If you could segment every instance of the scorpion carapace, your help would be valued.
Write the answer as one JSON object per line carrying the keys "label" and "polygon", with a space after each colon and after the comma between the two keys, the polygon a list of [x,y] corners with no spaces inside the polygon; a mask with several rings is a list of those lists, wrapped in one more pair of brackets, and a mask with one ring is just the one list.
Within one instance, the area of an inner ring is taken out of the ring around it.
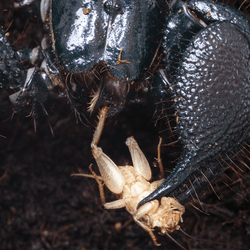
{"label": "scorpion carapace", "polygon": [[[72,106],[76,114],[94,116],[99,108],[108,107],[108,116],[119,114],[121,110],[132,104],[144,108],[142,104],[146,102],[155,103],[156,114],[161,113],[161,118],[168,120],[168,106],[167,98],[171,98],[175,112],[176,124],[180,141],[183,145],[182,154],[173,172],[159,188],[143,201],[139,205],[164,195],[173,195],[183,204],[191,200],[195,193],[204,189],[224,171],[232,157],[239,152],[242,146],[249,138],[249,51],[249,17],[226,5],[208,0],[170,1],[159,0],[145,1],[131,0],[83,1],[41,0],[41,17],[44,23],[46,35],[41,44],[30,55],[33,68],[26,70],[20,65],[21,52],[16,55],[3,31],[1,35],[0,48],[2,56],[1,77],[0,87],[14,89],[15,93],[10,96],[16,112],[28,105],[32,105],[32,114],[36,117],[40,113],[47,113],[54,96],[65,98]],[[21,6],[23,1],[18,1]]]}

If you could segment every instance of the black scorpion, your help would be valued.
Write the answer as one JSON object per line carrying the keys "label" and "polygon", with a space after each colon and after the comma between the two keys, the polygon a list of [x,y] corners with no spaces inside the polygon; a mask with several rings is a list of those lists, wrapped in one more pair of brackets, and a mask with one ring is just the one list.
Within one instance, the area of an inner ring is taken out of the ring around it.
{"label": "black scorpion", "polygon": [[[232,158],[240,152],[244,143],[249,141],[250,103],[249,66],[250,42],[249,18],[241,12],[221,3],[208,0],[167,1],[163,0],[115,0],[99,1],[43,0],[41,4],[41,16],[47,31],[47,38],[31,53],[15,52],[4,31],[0,32],[0,87],[16,91],[10,97],[16,113],[31,105],[32,115],[36,118],[42,113],[47,114],[54,96],[65,98],[69,101],[76,114],[87,118],[104,106],[108,106],[108,116],[113,117],[125,108],[131,105],[143,106],[144,102],[156,103],[156,113],[168,123],[167,112],[169,105],[175,109],[176,124],[183,147],[181,156],[173,172],[159,188],[138,205],[163,196],[174,196],[183,204],[188,202],[217,178],[226,169]],[[34,67],[27,70],[23,68],[21,62],[28,59]],[[24,5],[24,1],[19,1],[15,6]],[[164,100],[171,98],[172,105]]]}

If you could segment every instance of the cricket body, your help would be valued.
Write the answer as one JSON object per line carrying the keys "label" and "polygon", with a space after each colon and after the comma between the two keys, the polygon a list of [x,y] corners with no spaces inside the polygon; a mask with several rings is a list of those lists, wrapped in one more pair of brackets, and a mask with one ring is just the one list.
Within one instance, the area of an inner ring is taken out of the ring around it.
{"label": "cricket body", "polygon": [[138,203],[156,189],[164,180],[163,179],[150,183],[151,175],[151,171],[150,166],[145,156],[139,147],[136,141],[133,137],[129,137],[125,142],[128,147],[132,158],[133,166],[117,166],[101,149],[97,147],[96,143],[99,139],[95,140],[96,132],[91,146],[92,148],[92,152],[98,166],[102,179],[110,191],[116,194],[119,198],[118,200],[106,203],[103,190],[103,186],[98,178],[91,168],[92,173],[98,183],[103,204],[106,209],[116,209],[125,207],[128,212],[133,216],[134,221],[149,233],[155,245],[158,245],[155,235],[153,233],[153,228],[158,227],[162,234],[167,234],[179,229],[180,228],[179,223],[183,221],[182,216],[186,209],[176,200],[170,197],[162,197],[160,203],[157,199],[146,203],[137,210]]}

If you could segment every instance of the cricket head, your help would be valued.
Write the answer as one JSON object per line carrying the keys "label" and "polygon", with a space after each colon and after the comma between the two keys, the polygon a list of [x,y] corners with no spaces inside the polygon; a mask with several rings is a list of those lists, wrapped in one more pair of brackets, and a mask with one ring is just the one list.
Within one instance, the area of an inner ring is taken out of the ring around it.
{"label": "cricket head", "polygon": [[178,201],[173,198],[169,197],[164,197],[161,199],[161,203],[158,209],[157,213],[155,213],[152,217],[153,228],[155,227],[159,227],[160,229],[162,234],[168,234],[180,229],[180,222],[183,222],[182,216],[185,211],[185,207],[181,205]]}

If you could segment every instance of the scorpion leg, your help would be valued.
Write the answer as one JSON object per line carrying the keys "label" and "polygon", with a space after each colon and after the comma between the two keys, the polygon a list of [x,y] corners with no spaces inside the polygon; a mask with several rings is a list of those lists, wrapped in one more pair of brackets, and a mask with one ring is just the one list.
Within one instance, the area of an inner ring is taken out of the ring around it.
{"label": "scorpion leg", "polygon": [[[61,86],[60,80],[54,81],[58,75],[58,71],[55,67],[53,62],[51,61],[46,52],[50,48],[46,44],[46,38],[43,39],[41,45],[33,49],[26,49],[19,51],[15,51],[10,42],[7,35],[4,30],[0,28],[0,50],[1,54],[0,73],[0,88],[11,89],[12,93],[9,97],[14,106],[14,112],[19,112],[25,110],[31,106],[31,112],[29,111],[35,120],[42,113],[48,116],[47,111],[51,105],[51,100],[54,94],[57,95],[59,94],[51,92],[56,85],[58,90]],[[40,5],[39,1],[35,1],[18,1],[14,3],[14,8],[18,8],[27,7],[27,14],[32,22],[32,17],[37,18],[40,14]],[[42,1],[41,5],[42,15],[43,17],[48,8],[45,1]],[[65,97],[62,93],[60,97]]]}
{"label": "scorpion leg", "polygon": [[2,28],[0,28],[0,59],[1,57],[0,64],[0,88],[9,89],[14,89],[22,86],[24,77],[24,71],[23,66],[22,66],[18,57],[10,43],[10,42],[7,36]]}
{"label": "scorpion leg", "polygon": [[[250,115],[250,94],[249,74],[250,36],[248,19],[236,11],[224,12],[223,5],[217,5],[205,0],[210,8],[201,14],[207,17],[215,16],[212,10],[216,9],[219,18],[210,23],[206,20],[207,26],[197,33],[191,40],[174,70],[174,75],[171,75],[171,68],[166,68],[164,77],[171,80],[170,90],[174,97],[174,106],[176,111],[177,123],[180,139],[183,145],[183,151],[175,169],[160,187],[139,203],[140,206],[152,200],[171,195],[178,199],[180,203],[185,204],[207,187],[222,173],[227,169],[232,158],[239,153],[243,146],[249,139]],[[199,1],[189,1],[193,4],[192,8],[197,10]]]}
{"label": "scorpion leg", "polygon": [[[3,29],[0,28],[0,50],[1,54],[0,73],[0,88],[9,89],[13,91],[9,98],[14,105],[14,112],[18,112],[24,109],[26,106],[31,105],[32,114],[36,115],[45,111],[50,106],[51,98],[47,85],[50,81],[45,72],[40,66],[42,62],[43,58],[40,46],[33,49],[27,49],[16,52],[10,42],[8,36]],[[20,2],[13,6],[17,8],[32,2],[26,1]],[[34,6],[30,10],[30,16],[37,14],[38,12]]]}
{"label": "scorpion leg", "polygon": [[0,76],[0,88],[9,89],[15,90],[15,93],[10,96],[10,100],[15,104],[14,111],[19,111],[25,107],[28,103],[33,104],[33,110],[39,110],[39,103],[41,103],[41,106],[46,107],[48,102],[49,97],[49,93],[44,81],[44,75],[39,72],[37,67],[30,68],[29,71],[25,69],[22,64],[22,60],[29,61],[32,65],[32,63],[36,64],[40,57],[40,53],[38,47],[32,50],[20,51],[16,53],[11,45],[9,40],[4,31],[0,28],[0,47],[1,53]]}

